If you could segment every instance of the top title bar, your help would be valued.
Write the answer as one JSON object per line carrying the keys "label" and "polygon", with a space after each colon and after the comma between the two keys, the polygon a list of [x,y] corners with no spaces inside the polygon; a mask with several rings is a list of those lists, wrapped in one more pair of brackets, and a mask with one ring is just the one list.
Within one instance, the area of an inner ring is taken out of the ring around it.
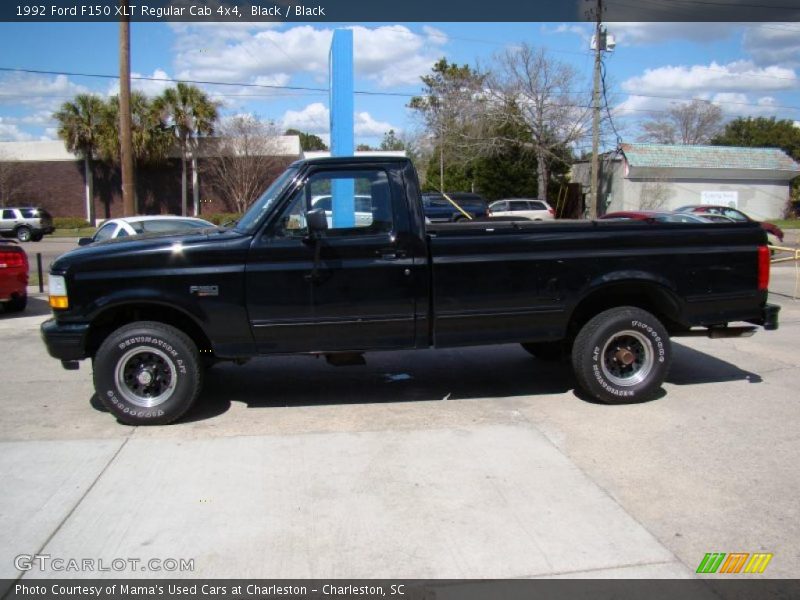
{"label": "top title bar", "polygon": [[[0,5],[0,20],[8,22],[79,22],[128,20],[143,22],[176,21],[191,22],[397,22],[570,22],[593,20],[598,0],[406,0],[399,2],[352,0],[288,0],[247,2],[210,0],[130,0],[90,0],[82,3],[71,0],[51,0],[44,2],[21,0],[4,0]],[[602,0],[603,22],[800,22],[800,0],[650,0],[643,4],[636,0]]]}

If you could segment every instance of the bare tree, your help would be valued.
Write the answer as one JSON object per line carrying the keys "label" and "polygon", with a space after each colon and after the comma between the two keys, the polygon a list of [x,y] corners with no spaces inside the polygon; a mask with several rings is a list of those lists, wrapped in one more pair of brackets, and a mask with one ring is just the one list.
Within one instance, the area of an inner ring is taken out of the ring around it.
{"label": "bare tree", "polygon": [[676,105],[649,120],[642,123],[643,134],[636,139],[641,142],[648,142],[664,144],[676,144],[689,145],[708,144],[722,129],[723,114],[719,106],[704,100],[695,99],[690,102]]}
{"label": "bare tree", "polygon": [[643,180],[639,189],[639,210],[663,210],[672,195],[669,175],[666,170],[660,169],[654,169],[650,177]]}
{"label": "bare tree", "polygon": [[24,194],[27,188],[27,180],[25,176],[23,164],[16,160],[10,155],[0,150],[0,207],[4,207],[13,203],[14,198]]}
{"label": "bare tree", "polygon": [[274,175],[273,171],[280,161],[279,154],[281,141],[280,132],[274,123],[261,121],[251,115],[240,115],[224,120],[217,129],[218,137],[210,146],[206,163],[206,169],[212,185],[216,188],[226,202],[237,212],[242,213],[267,187]]}
{"label": "bare tree", "polygon": [[[577,91],[581,87],[577,71],[570,65],[551,58],[544,49],[537,49],[525,43],[513,47],[497,57],[497,67],[488,80],[488,88],[491,99],[486,108],[493,134],[484,140],[491,145],[502,145],[512,141],[535,154],[537,161],[538,192],[541,198],[546,198],[552,162],[564,160],[565,150],[585,136],[590,115],[588,91],[583,98]],[[513,138],[503,135],[503,131],[513,133]]]}

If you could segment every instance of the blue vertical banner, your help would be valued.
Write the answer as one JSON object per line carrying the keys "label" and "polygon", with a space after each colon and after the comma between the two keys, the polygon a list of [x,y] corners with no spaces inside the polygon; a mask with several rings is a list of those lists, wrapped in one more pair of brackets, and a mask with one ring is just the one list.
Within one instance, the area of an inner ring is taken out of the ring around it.
{"label": "blue vertical banner", "polygon": [[[353,31],[349,29],[334,29],[329,58],[329,68],[331,156],[353,156],[354,150],[354,76],[353,53]],[[332,227],[337,228],[355,227],[354,179],[333,179],[332,184]]]}

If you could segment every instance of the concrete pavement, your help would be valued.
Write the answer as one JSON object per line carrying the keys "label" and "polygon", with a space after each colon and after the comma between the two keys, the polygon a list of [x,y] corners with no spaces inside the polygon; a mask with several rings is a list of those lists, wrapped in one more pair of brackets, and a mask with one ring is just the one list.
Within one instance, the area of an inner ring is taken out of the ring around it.
{"label": "concrete pavement", "polygon": [[[94,407],[89,364],[69,373],[47,357],[36,330],[48,309],[38,298],[23,316],[0,315],[0,372],[5,380],[0,401],[0,473],[5,491],[0,498],[0,577],[17,577],[14,555],[44,553],[63,558],[194,558],[194,573],[121,572],[126,576],[383,577],[688,577],[707,552],[773,552],[765,577],[795,577],[800,563],[800,478],[795,465],[800,454],[797,344],[800,304],[785,295],[794,284],[793,267],[773,271],[774,300],[783,306],[781,330],[739,340],[679,339],[664,397],[642,405],[604,406],[577,398],[569,369],[535,361],[517,346],[374,354],[364,367],[331,368],[321,360],[293,357],[255,360],[245,366],[221,365],[211,370],[198,407],[180,424],[156,428],[128,428]],[[30,577],[63,575],[33,571]]]}

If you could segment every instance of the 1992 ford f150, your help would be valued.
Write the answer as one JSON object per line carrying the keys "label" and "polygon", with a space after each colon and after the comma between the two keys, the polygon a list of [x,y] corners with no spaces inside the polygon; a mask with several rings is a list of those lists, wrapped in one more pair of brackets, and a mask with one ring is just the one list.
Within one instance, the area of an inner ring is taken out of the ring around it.
{"label": "1992 ford f150", "polygon": [[558,221],[541,223],[491,220],[426,226],[416,173],[408,159],[371,157],[304,160],[292,164],[253,205],[235,226],[179,235],[113,240],[78,248],[60,257],[52,266],[49,281],[50,303],[55,316],[40,327],[49,352],[67,368],[77,368],[80,359],[92,358],[96,392],[106,407],[124,423],[161,424],[176,420],[190,408],[200,392],[205,367],[217,360],[241,361],[254,356],[291,353],[325,354],[333,365],[363,361],[362,352],[518,342],[539,359],[571,358],[578,386],[596,399],[611,403],[644,401],[659,391],[671,361],[670,335],[732,337],[778,327],[778,307],[766,303],[770,253],[758,223],[660,224],[620,221]]}

